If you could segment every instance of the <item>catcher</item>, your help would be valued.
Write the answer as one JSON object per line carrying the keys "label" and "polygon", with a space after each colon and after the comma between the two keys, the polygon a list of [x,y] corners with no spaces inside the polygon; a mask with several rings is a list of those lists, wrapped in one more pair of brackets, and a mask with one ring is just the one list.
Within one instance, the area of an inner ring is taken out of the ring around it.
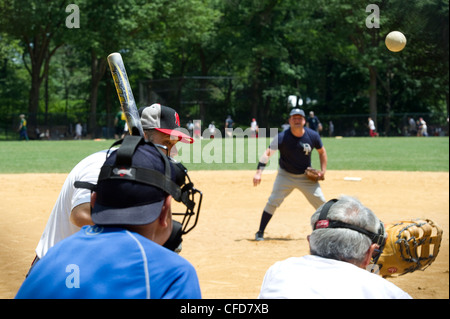
{"label": "catcher", "polygon": [[[262,173],[270,157],[278,150],[280,151],[279,167],[277,176],[273,186],[273,190],[263,211],[261,218],[259,230],[255,235],[255,239],[259,241],[264,240],[264,231],[275,211],[289,194],[295,189],[299,189],[305,196],[311,205],[316,209],[326,201],[318,181],[324,180],[327,164],[327,155],[319,134],[315,131],[305,126],[306,121],[304,111],[295,107],[290,113],[289,122],[290,128],[278,134],[272,141],[269,147],[261,157],[258,164],[257,171],[253,178],[253,182],[254,186],[260,185]],[[320,170],[311,168],[311,154],[314,147],[319,154],[320,166]]]}
{"label": "catcher", "polygon": [[366,270],[371,261],[379,252],[385,244],[386,235],[383,223],[375,216],[373,212],[356,199],[349,196],[341,196],[339,200],[335,199],[329,201],[317,209],[311,218],[312,233],[307,237],[310,249],[310,254],[302,257],[292,257],[283,261],[279,261],[269,268],[265,275],[259,297],[273,299],[282,298],[297,299],[310,298],[331,299],[411,299],[411,296],[389,281]]}

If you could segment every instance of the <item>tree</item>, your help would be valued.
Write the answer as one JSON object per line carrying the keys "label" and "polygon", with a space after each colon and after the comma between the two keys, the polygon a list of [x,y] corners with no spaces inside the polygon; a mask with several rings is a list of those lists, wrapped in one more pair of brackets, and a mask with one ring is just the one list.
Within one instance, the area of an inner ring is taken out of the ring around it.
{"label": "tree", "polygon": [[8,114],[17,113],[24,113],[27,111],[28,103],[28,97],[29,77],[27,71],[24,69],[22,59],[22,48],[19,40],[15,40],[3,33],[0,33],[0,114],[4,114],[0,118],[0,129],[7,128],[11,123]]}
{"label": "tree", "polygon": [[63,37],[65,29],[65,12],[66,2],[61,0],[57,1],[45,1],[5,0],[0,2],[0,27],[11,36],[20,40],[24,49],[23,56],[24,64],[30,75],[31,81],[31,85],[28,104],[29,120],[31,126],[36,126],[36,115],[39,109],[39,103],[40,89],[42,82],[48,73],[51,58],[62,45],[64,41]]}
{"label": "tree", "polygon": [[183,88],[186,84],[186,77],[195,76],[200,83],[198,88],[193,88],[198,94],[197,99],[201,121],[205,122],[208,112],[205,103],[210,84],[208,79],[210,70],[216,65],[221,63],[221,57],[225,51],[225,47],[218,47],[219,40],[217,36],[220,13],[217,7],[220,1],[210,0],[205,1],[195,0],[185,0],[183,1],[167,1],[162,8],[158,18],[163,26],[159,34],[152,37],[157,45],[155,57],[155,68],[152,73],[152,77],[156,79],[176,77],[174,88],[164,97],[180,111],[184,108],[181,100],[189,96],[183,94]]}
{"label": "tree", "polygon": [[[101,0],[94,1],[83,1],[80,19],[81,26],[77,33],[72,45],[84,51],[90,66],[90,82],[88,106],[89,117],[88,128],[88,133],[93,137],[97,136],[98,91],[107,69],[107,56],[111,53],[126,49],[127,45],[131,42],[129,37],[131,30],[136,28],[136,22],[133,15],[137,7],[134,1],[124,1],[121,5]],[[107,112],[111,113],[112,109]]]}
{"label": "tree", "polygon": [[[256,117],[262,126],[280,125],[288,111],[287,96],[293,94],[302,96],[306,111],[313,109],[318,113],[337,117],[346,114],[385,119],[376,126],[387,133],[398,124],[390,122],[396,112],[441,114],[448,110],[448,3],[441,0],[411,0],[406,7],[404,0],[374,0],[370,4],[379,8],[380,21],[371,29],[366,22],[371,13],[366,10],[368,3],[361,0],[269,0],[253,1],[231,0],[126,0],[115,3],[104,0],[79,0],[80,28],[68,28],[64,23],[68,15],[61,1],[0,0],[1,56],[8,61],[0,66],[2,101],[9,98],[13,89],[20,87],[28,69],[30,76],[29,112],[37,112],[39,103],[45,100],[50,112],[52,105],[62,105],[64,100],[67,113],[79,111],[82,103],[89,118],[89,131],[95,137],[97,125],[111,125],[111,121],[103,119],[115,111],[113,105],[119,105],[105,59],[111,52],[121,52],[136,96],[143,79],[152,79],[153,88],[158,84],[162,88],[151,102],[167,102],[184,114],[193,113],[205,121],[217,120],[231,113],[237,123],[248,125],[249,118]],[[391,30],[401,30],[408,38],[406,49],[399,53],[391,53],[384,45],[384,36]],[[48,98],[39,99],[39,87],[48,78]],[[23,52],[22,62],[13,58]],[[71,83],[75,71],[77,82]],[[70,52],[70,59],[62,58]]]}

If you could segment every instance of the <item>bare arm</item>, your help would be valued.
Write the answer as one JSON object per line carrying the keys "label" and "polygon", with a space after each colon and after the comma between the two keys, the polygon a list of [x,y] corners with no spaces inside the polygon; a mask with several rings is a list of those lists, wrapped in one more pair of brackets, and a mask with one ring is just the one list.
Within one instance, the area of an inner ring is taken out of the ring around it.
{"label": "bare arm", "polygon": [[87,225],[93,225],[93,223],[91,217],[91,209],[89,201],[88,203],[84,203],[77,206],[72,209],[70,217],[70,221],[75,225],[79,227],[81,227]]}
{"label": "bare arm", "polygon": [[[277,150],[272,150],[269,148],[266,149],[266,150],[261,157],[260,156],[259,162],[263,164],[267,164],[270,158],[276,151]],[[255,187],[261,183],[261,177],[263,170],[263,168],[258,168],[253,178],[253,183]]]}
{"label": "bare arm", "polygon": [[319,153],[320,168],[322,172],[323,175],[325,175],[327,168],[327,155],[325,147],[320,148],[322,149],[317,149],[318,155]]}

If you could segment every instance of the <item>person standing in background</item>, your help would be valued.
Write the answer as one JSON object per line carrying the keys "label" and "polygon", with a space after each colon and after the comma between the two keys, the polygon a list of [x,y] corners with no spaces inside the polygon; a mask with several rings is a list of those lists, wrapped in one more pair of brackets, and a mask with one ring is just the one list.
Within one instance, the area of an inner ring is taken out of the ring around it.
{"label": "person standing in background", "polygon": [[259,127],[255,118],[253,118],[250,126],[251,133],[251,137],[256,137],[257,139],[258,135]]}
{"label": "person standing in background", "polygon": [[421,117],[419,118],[420,128],[420,136],[422,136],[427,137],[428,135],[427,129],[427,125],[423,118]]}
{"label": "person standing in background", "polygon": [[82,126],[80,122],[81,121],[78,121],[75,127],[75,138],[73,139],[77,140],[81,140],[82,132]]}
{"label": "person standing in background", "polygon": [[234,121],[232,120],[231,115],[228,115],[226,120],[225,123],[225,136],[229,138],[230,137],[232,137],[232,130],[234,125]]}
{"label": "person standing in background", "polygon": [[307,127],[319,133],[322,129],[322,125],[320,121],[317,116],[316,117],[313,111],[309,111],[309,116],[307,120]]}
{"label": "person standing in background", "polygon": [[119,110],[119,111],[116,115],[114,122],[115,130],[115,139],[119,139],[123,137],[124,135],[125,130],[126,118],[125,113],[121,110]]}
{"label": "person standing in background", "polygon": [[20,140],[25,139],[27,142],[29,139],[27,132],[27,121],[24,114],[20,114],[20,122],[18,130],[20,135],[19,138]]}
{"label": "person standing in background", "polygon": [[374,122],[370,116],[368,119],[369,134],[371,137],[375,137],[378,136],[378,132],[377,134],[376,129]]}

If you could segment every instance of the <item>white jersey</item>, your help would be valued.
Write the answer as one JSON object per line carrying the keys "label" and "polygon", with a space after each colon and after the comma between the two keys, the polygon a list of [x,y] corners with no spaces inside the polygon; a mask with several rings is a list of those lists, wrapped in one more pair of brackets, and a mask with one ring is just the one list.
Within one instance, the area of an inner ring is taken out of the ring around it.
{"label": "white jersey", "polygon": [[107,149],[93,154],[80,161],[72,170],[67,177],[60,192],[59,196],[55,204],[51,213],[45,229],[43,233],[36,249],[36,254],[40,259],[47,253],[48,249],[55,245],[56,243],[80,230],[80,227],[76,226],[70,222],[70,216],[73,208],[81,204],[90,202],[91,191],[87,189],[75,188],[74,181],[84,181],[96,184],[97,182],[101,167],[106,159]]}
{"label": "white jersey", "polygon": [[301,257],[292,257],[285,260],[277,262],[268,269],[264,278],[259,297],[261,299],[279,299],[283,298],[294,299],[348,299],[411,299],[411,296],[390,282],[380,276],[349,263],[320,257],[318,256],[308,255]]}

